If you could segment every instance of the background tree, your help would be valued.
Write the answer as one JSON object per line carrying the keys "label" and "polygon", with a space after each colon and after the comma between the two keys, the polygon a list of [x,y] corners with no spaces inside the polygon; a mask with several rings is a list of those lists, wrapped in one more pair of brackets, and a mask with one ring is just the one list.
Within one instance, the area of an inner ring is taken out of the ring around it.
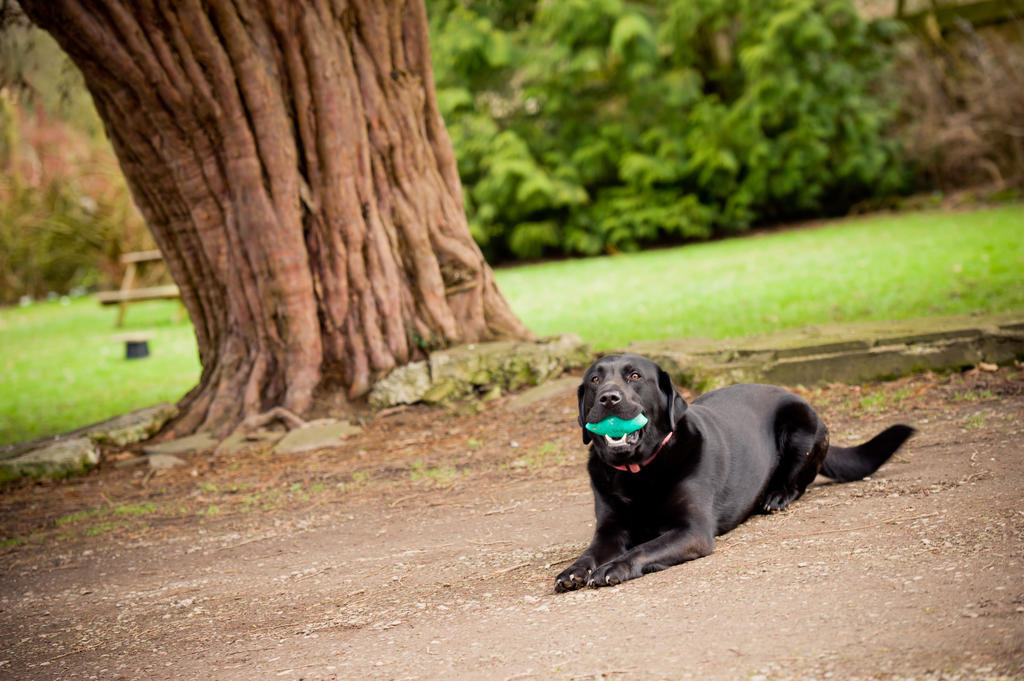
{"label": "background tree", "polygon": [[156,2],[152,0],[21,0],[25,12],[59,41],[83,74],[134,195],[169,266],[195,326],[203,372],[199,384],[183,400],[173,431],[226,430],[245,416],[279,405],[306,412],[320,391],[341,389],[351,400],[367,393],[375,377],[434,348],[461,342],[530,335],[509,309],[467,228],[452,147],[436,106],[423,1],[285,2],[262,0]]}

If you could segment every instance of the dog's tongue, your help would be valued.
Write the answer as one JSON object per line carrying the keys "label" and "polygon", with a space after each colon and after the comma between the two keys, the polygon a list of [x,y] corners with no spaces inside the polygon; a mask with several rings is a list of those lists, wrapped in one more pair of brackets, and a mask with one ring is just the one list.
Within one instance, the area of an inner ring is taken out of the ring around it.
{"label": "dog's tongue", "polygon": [[627,465],[627,466],[630,472],[634,473],[638,473],[641,469],[641,465],[634,463],[630,464]]}

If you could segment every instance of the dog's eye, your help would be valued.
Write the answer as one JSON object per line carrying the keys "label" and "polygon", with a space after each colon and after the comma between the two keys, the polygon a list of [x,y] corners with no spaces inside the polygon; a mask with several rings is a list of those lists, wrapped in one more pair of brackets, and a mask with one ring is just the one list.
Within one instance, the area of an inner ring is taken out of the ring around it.
{"label": "dog's eye", "polygon": [[591,382],[596,384],[597,383],[600,381],[600,377],[596,375],[591,378]]}
{"label": "dog's eye", "polygon": [[641,376],[638,371],[634,371],[629,374],[629,380],[633,381],[637,381],[640,380]]}

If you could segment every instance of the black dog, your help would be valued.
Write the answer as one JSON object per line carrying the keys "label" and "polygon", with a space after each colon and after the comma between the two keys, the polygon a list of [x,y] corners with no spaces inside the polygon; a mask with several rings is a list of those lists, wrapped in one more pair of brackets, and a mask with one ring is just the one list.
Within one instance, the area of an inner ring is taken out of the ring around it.
{"label": "black dog", "polygon": [[620,438],[596,435],[583,428],[583,442],[590,445],[588,468],[594,495],[597,525],[591,544],[577,560],[554,580],[558,592],[589,586],[613,585],[687,561],[711,554],[715,536],[724,534],[758,511],[781,511],[800,496],[819,472],[838,481],[854,481],[875,472],[915,431],[906,425],[894,425],[860,446],[848,448],[830,447],[827,428],[806,401],[779,387],[744,383],[709,392],[688,405],[672,386],[670,377],[651,360],[635,355],[615,355],[602,358],[588,369],[579,388],[579,424],[598,423],[610,414],[629,421],[642,411],[649,421],[639,431]]}

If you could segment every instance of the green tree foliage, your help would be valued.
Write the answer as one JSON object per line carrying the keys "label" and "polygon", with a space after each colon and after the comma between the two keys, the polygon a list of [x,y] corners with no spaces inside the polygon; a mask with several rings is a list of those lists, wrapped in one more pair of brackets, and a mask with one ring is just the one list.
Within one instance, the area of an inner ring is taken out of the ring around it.
{"label": "green tree foliage", "polygon": [[864,23],[848,0],[667,0],[660,2],[628,2],[621,0],[430,0],[432,45],[439,102],[455,146],[471,230],[490,258],[529,258],[558,253],[586,255],[742,231],[754,223],[844,212],[855,201],[896,192],[905,180],[896,142],[884,133],[891,109],[877,90],[890,61],[891,22]]}

